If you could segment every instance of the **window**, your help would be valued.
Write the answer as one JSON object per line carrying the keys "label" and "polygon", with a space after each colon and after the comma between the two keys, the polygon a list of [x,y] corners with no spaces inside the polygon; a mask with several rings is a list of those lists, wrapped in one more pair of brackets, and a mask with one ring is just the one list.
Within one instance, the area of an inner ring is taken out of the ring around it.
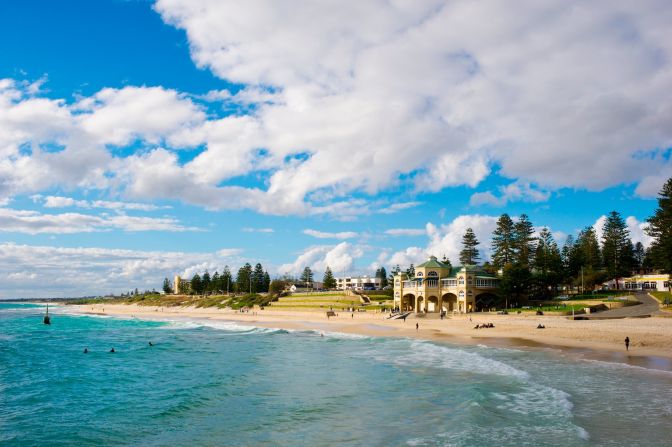
{"label": "window", "polygon": [[460,291],[459,292],[459,297],[463,298],[465,295],[464,291],[462,290]]}
{"label": "window", "polygon": [[665,281],[663,284],[664,289],[665,288],[669,288],[670,286],[670,285],[669,281]]}
{"label": "window", "polygon": [[438,277],[438,273],[434,271],[431,271],[427,273],[427,276],[430,277]]}
{"label": "window", "polygon": [[459,286],[460,285],[464,285],[464,277],[461,277],[461,275],[458,279]]}
{"label": "window", "polygon": [[468,285],[472,285],[472,278],[470,277],[468,277]]}
{"label": "window", "polygon": [[418,277],[422,277],[423,275],[423,273],[421,272],[417,272],[416,275]]}

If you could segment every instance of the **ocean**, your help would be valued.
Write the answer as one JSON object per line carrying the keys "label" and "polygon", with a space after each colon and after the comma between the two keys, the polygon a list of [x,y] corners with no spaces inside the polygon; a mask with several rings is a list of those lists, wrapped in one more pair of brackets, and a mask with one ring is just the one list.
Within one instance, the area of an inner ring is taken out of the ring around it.
{"label": "ocean", "polygon": [[671,446],[670,425],[672,414],[672,373],[622,364],[582,359],[551,350],[529,350],[443,344],[407,339],[376,338],[341,334],[254,328],[234,323],[199,320],[154,321],[68,314],[67,307],[51,308],[52,326],[42,325],[43,306],[0,302],[0,445],[5,446],[514,446]]}

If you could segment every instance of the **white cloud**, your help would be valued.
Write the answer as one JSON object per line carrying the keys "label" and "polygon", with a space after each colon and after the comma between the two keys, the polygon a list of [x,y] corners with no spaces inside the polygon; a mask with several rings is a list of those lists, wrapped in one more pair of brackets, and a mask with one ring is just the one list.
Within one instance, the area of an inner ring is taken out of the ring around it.
{"label": "white cloud", "polygon": [[380,264],[392,266],[399,264],[402,268],[406,268],[410,263],[417,264],[423,262],[431,255],[441,258],[446,255],[453,265],[459,265],[459,253],[462,248],[462,238],[467,228],[472,228],[480,243],[478,247],[481,258],[481,261],[488,260],[490,256],[492,232],[494,231],[498,217],[482,215],[460,215],[447,225],[437,226],[431,223],[427,223],[425,231],[428,236],[428,244],[424,247],[410,247],[396,252],[385,259],[379,259]]}
{"label": "white cloud", "polygon": [[317,277],[329,266],[335,275],[351,272],[355,268],[354,264],[355,260],[363,256],[364,253],[361,247],[346,242],[342,242],[337,245],[331,245],[313,246],[308,248],[301,253],[293,263],[285,264],[281,265],[278,270],[280,274],[292,274],[297,275],[301,273],[305,267],[310,267],[314,272]]}
{"label": "white cloud", "polygon": [[[667,117],[672,114],[672,106],[662,91],[672,91],[672,49],[669,23],[672,15],[664,0],[635,5],[628,1],[591,2],[570,1],[530,2],[517,8],[493,0],[475,4],[467,0],[391,3],[383,1],[311,5],[261,2],[159,0],[155,6],[166,21],[186,31],[194,61],[225,79],[255,87],[273,87],[273,99],[255,111],[254,120],[277,169],[269,181],[269,193],[287,197],[289,203],[300,203],[313,191],[327,189],[339,195],[358,189],[372,194],[399,182],[399,173],[411,173],[418,191],[436,191],[449,185],[475,185],[489,173],[493,164],[500,165],[502,175],[546,188],[572,187],[598,189],[625,182],[639,181],[646,175],[662,175],[661,157],[639,157],[637,150],[669,146],[672,136]],[[540,201],[548,193],[537,191],[508,191],[509,199]],[[284,165],[279,162],[299,148],[309,155],[304,161]],[[479,198],[495,203],[494,195]]]}
{"label": "white cloud", "polygon": [[311,229],[307,229],[303,230],[304,234],[311,236],[315,238],[326,239],[351,239],[357,237],[359,233],[348,231],[350,232],[324,232]]}
{"label": "white cloud", "polygon": [[95,200],[91,201],[87,200],[78,200],[70,197],[56,196],[49,196],[33,195],[31,198],[36,202],[43,202],[44,208],[59,208],[74,207],[88,209],[95,208],[115,210],[153,211],[164,209],[170,209],[170,206],[160,206],[151,204],[115,201]]}
{"label": "white cloud", "polygon": [[193,266],[206,266],[212,271],[223,268],[225,264],[234,265],[241,261],[237,256],[240,251],[235,249],[223,249],[216,253],[194,253],[126,250],[99,248],[70,248],[46,246],[35,246],[6,243],[0,245],[0,277],[4,283],[0,291],[1,298],[23,297],[56,297],[104,294],[112,292],[118,293],[137,288],[141,290],[155,288],[160,289],[163,277],[168,277],[172,280],[173,275],[186,273],[193,270]]}
{"label": "white cloud", "polygon": [[[634,216],[628,216],[625,220],[631,239],[633,243],[641,242],[645,248],[649,247],[653,239],[653,238],[647,235],[645,231],[649,223],[641,222]],[[593,227],[600,245],[602,244],[603,230],[604,225],[607,219],[607,215],[601,215],[593,225]]]}
{"label": "white cloud", "polygon": [[384,233],[391,236],[419,236],[427,234],[427,229],[401,228],[396,228],[394,229],[387,229]]}
{"label": "white cloud", "polygon": [[[0,202],[17,195],[46,191],[50,188],[97,190],[149,200],[164,198],[215,209],[249,209],[268,214],[330,215],[345,221],[358,217],[351,204],[364,212],[393,213],[417,203],[398,203],[367,211],[370,199],[352,199],[406,187],[417,193],[437,191],[449,186],[476,186],[494,170],[514,182],[501,191],[475,194],[471,202],[500,205],[515,200],[544,201],[552,190],[563,187],[597,189],[636,182],[638,195],[650,197],[670,173],[669,156],[661,149],[672,145],[672,103],[664,92],[672,91],[672,11],[665,0],[634,3],[626,0],[524,2],[516,8],[495,0],[475,3],[469,0],[385,1],[323,3],[215,0],[159,0],[154,7],[166,22],[185,30],[195,64],[243,87],[234,93],[220,89],[199,97],[158,86],[108,87],[75,102],[46,98],[41,83],[0,80]],[[226,116],[206,115],[202,101],[221,101]],[[175,153],[183,148],[197,151],[185,164]],[[256,174],[262,186],[250,187],[239,178]],[[131,145],[133,155],[117,149]]]}
{"label": "white cloud", "polygon": [[115,229],[129,232],[148,231],[166,231],[170,232],[201,231],[197,228],[183,226],[176,219],[168,217],[157,218],[130,216],[121,214],[111,216],[103,215],[99,216],[79,213],[44,214],[36,211],[28,210],[19,210],[7,208],[0,208],[0,232],[12,232],[30,234],[48,233],[53,234],[67,234],[106,231]]}
{"label": "white cloud", "polygon": [[547,201],[550,197],[550,192],[537,189],[529,183],[525,182],[514,182],[507,185],[499,187],[500,196],[498,197],[490,191],[474,193],[470,199],[470,205],[475,206],[486,204],[493,206],[504,206],[510,202],[520,201],[534,203]]}
{"label": "white cloud", "polygon": [[274,229],[272,228],[256,228],[246,227],[242,229],[243,232],[254,233],[274,233]]}

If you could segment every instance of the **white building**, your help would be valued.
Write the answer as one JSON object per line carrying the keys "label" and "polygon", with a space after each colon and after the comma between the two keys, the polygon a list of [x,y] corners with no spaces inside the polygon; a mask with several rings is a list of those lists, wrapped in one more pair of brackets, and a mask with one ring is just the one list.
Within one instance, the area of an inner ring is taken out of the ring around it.
{"label": "white building", "polygon": [[346,277],[336,277],[336,288],[339,290],[365,290],[380,289],[382,286],[382,282],[380,278],[368,276],[350,276]]}
{"label": "white building", "polygon": [[[652,290],[667,291],[670,287],[670,279],[669,275],[659,274],[648,274],[646,275],[635,275],[631,277],[623,278],[618,278],[618,289],[633,290]],[[611,289],[617,289],[615,280],[611,280],[603,284]]]}

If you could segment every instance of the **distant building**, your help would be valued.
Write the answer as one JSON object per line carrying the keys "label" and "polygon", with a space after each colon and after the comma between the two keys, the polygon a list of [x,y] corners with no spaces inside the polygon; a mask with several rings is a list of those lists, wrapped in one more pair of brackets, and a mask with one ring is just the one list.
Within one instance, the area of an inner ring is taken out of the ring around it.
{"label": "distant building", "polygon": [[602,284],[607,288],[612,289],[639,290],[660,290],[662,291],[670,289],[670,275],[662,274],[646,274],[642,275],[636,275],[626,278],[619,278],[616,280],[610,280]]}
{"label": "distant building", "polygon": [[185,294],[186,293],[190,290],[191,286],[191,281],[182,279],[179,275],[176,275],[174,280],[173,293],[177,295],[182,293],[181,292],[182,290]]}
{"label": "distant building", "polygon": [[349,276],[347,277],[339,277],[335,278],[336,282],[336,288],[339,290],[363,290],[380,289],[382,286],[381,278],[366,276]]}
{"label": "distant building", "polygon": [[453,267],[440,261],[432,255],[428,261],[415,267],[415,276],[411,278],[407,277],[406,273],[399,273],[394,276],[394,302],[396,307],[403,311],[422,312],[428,313],[435,312],[470,312],[487,309],[504,307],[506,303],[498,293],[499,278],[477,266],[469,265],[461,267]]}
{"label": "distant building", "polygon": [[293,293],[308,292],[319,290],[323,288],[323,282],[314,282],[312,283],[294,283],[288,286],[286,290]]}

